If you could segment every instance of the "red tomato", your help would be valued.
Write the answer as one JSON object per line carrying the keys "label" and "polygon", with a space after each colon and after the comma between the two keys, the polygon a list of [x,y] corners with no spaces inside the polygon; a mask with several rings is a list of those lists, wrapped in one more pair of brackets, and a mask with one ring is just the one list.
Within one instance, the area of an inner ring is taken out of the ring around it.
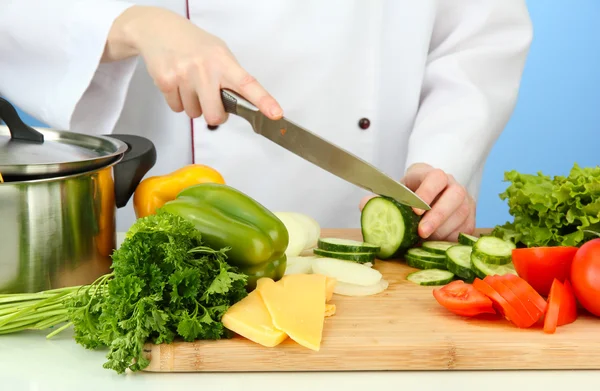
{"label": "red tomato", "polygon": [[502,281],[499,276],[488,275],[484,278],[484,282],[488,283],[496,292],[500,294],[505,301],[514,309],[517,315],[512,317],[511,320],[518,328],[527,328],[532,326],[539,318],[534,318],[527,310],[527,309],[523,303],[525,299],[521,299],[514,294]]}
{"label": "red tomato", "polygon": [[555,278],[562,282],[570,278],[572,260],[579,249],[576,247],[559,246],[555,247],[538,247],[514,249],[512,253],[512,261],[516,270],[518,275],[526,281],[540,294],[544,296],[548,296],[552,283]]}
{"label": "red tomato", "polygon": [[495,306],[502,315],[505,318],[509,321],[516,324],[521,324],[522,322],[518,313],[502,296],[491,286],[486,281],[476,278],[473,283],[473,287],[492,300]]}
{"label": "red tomato", "polygon": [[551,287],[550,292],[548,299],[548,309],[544,321],[543,331],[550,334],[554,333],[557,327],[560,309],[562,298],[563,288],[562,284],[559,280],[555,279]]}
{"label": "red tomato", "polygon": [[[545,312],[546,304],[545,300],[524,280],[515,275],[509,273],[501,276],[496,276],[496,279],[507,287],[522,304],[528,315],[532,318],[532,323],[527,327],[530,327],[541,319]],[[539,308],[538,298],[544,304]]]}
{"label": "red tomato", "polygon": [[600,238],[589,241],[582,245],[577,252],[573,260],[571,267],[571,283],[575,296],[581,305],[588,311],[596,316],[600,316]]}
{"label": "red tomato", "polygon": [[436,300],[443,306],[455,314],[463,316],[473,316],[486,313],[495,314],[491,300],[477,290],[470,284],[465,283],[461,280],[456,280],[440,288],[434,289],[433,294]]}
{"label": "red tomato", "polygon": [[577,316],[577,305],[575,297],[570,283],[568,280],[563,283],[563,289],[559,314],[557,322],[557,326],[561,326],[572,323],[576,320]]}

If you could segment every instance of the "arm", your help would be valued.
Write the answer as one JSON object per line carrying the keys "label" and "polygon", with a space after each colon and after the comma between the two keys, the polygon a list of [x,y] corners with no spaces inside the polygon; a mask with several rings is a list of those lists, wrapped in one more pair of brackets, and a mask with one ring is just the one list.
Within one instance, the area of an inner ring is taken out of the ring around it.
{"label": "arm", "polygon": [[472,197],[476,198],[478,190],[471,182],[479,175],[487,157],[510,117],[516,102],[522,72],[532,37],[532,27],[524,0],[444,0],[438,2],[438,9],[425,73],[420,106],[409,143],[406,167],[423,162],[453,175],[457,182],[468,189]]}
{"label": "arm", "polygon": [[[133,5],[123,1],[101,0],[11,0],[4,3],[0,17],[0,94],[33,116],[53,127],[84,132],[103,133],[110,132],[117,120],[124,102],[127,88],[135,67],[135,52],[122,49],[118,51],[125,61],[112,62],[113,47],[124,46],[117,41],[113,45],[109,38],[115,20]],[[117,40],[113,33],[112,40]]]}

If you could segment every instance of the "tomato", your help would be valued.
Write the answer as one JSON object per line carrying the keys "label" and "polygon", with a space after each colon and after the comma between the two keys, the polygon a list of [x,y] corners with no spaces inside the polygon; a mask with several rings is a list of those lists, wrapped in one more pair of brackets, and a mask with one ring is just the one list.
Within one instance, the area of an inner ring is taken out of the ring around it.
{"label": "tomato", "polygon": [[520,277],[510,273],[501,276],[504,283],[509,282],[513,285],[511,287],[517,296],[522,296],[526,295],[529,300],[527,301],[531,303],[544,315],[547,309],[547,302],[527,281]]}
{"label": "tomato", "polygon": [[557,326],[561,326],[572,323],[577,319],[577,305],[575,297],[570,283],[568,280],[564,282],[560,308],[557,322]]}
{"label": "tomato", "polygon": [[521,324],[522,322],[518,313],[502,296],[491,286],[485,281],[478,278],[474,278],[473,287],[492,300],[493,304],[498,310],[504,318],[513,323]]}
{"label": "tomato", "polygon": [[503,283],[499,276],[493,276],[489,275],[484,278],[484,282],[488,283],[514,310],[517,314],[510,319],[518,328],[527,328],[532,326],[539,318],[534,318],[527,310],[527,309],[523,303],[524,299],[522,300]]}
{"label": "tomato", "polygon": [[[496,279],[510,290],[522,304],[528,315],[532,319],[532,323],[527,327],[530,327],[541,319],[546,310],[546,301],[524,280],[510,273],[502,276],[496,276]],[[538,299],[545,304],[541,305],[537,303]],[[509,275],[514,277],[515,279],[508,277]]]}
{"label": "tomato", "polygon": [[569,279],[571,271],[571,265],[574,257],[579,247],[560,246],[555,247],[538,247],[514,249],[512,252],[512,261],[518,275],[526,281],[539,293],[544,296],[548,296],[552,283],[555,278],[562,282]]}
{"label": "tomato", "polygon": [[474,288],[471,284],[468,284],[461,280],[456,280],[441,288],[433,289],[433,295],[440,304],[450,311],[458,315],[465,316],[473,316],[487,313],[492,314],[496,313],[492,305],[492,301],[487,297]]}
{"label": "tomato", "polygon": [[548,309],[544,321],[543,331],[550,334],[554,333],[557,327],[563,289],[562,288],[562,284],[559,280],[555,279],[551,287],[548,299]]}
{"label": "tomato", "polygon": [[600,282],[600,238],[590,240],[581,246],[575,255],[571,267],[571,284],[576,298],[585,309],[596,316],[600,316]]}

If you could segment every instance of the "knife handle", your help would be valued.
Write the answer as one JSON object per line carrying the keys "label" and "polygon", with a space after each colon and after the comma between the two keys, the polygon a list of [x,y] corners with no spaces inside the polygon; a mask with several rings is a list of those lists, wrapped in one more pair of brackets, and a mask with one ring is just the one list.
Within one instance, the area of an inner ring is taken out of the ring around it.
{"label": "knife handle", "polygon": [[221,89],[221,96],[225,111],[228,113],[242,116],[246,116],[243,114],[249,114],[248,111],[255,113],[259,110],[244,98],[232,91]]}

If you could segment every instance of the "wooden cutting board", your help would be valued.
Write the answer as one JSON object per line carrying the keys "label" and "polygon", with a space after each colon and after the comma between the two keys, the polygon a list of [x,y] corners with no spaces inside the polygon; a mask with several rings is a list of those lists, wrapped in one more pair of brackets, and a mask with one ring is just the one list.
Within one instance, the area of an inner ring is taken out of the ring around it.
{"label": "wooden cutting board", "polygon": [[[289,338],[277,347],[267,348],[240,337],[217,341],[179,342],[161,345],[146,344],[145,351],[151,362],[146,371],[159,372],[236,372],[259,371],[343,371],[376,370],[491,370],[514,369],[600,369],[600,319],[585,315],[580,316],[576,322],[559,328],[554,335],[545,334],[540,327],[529,329],[519,329],[504,320],[472,319],[456,316],[439,305],[432,295],[433,287],[422,287],[407,281],[405,276],[413,270],[401,261],[376,261],[375,266],[390,283],[388,290],[376,296],[362,297],[334,296],[331,302],[337,305],[336,314],[325,321],[321,351],[314,352],[295,343]],[[323,230],[322,235],[361,240],[360,230]]]}

